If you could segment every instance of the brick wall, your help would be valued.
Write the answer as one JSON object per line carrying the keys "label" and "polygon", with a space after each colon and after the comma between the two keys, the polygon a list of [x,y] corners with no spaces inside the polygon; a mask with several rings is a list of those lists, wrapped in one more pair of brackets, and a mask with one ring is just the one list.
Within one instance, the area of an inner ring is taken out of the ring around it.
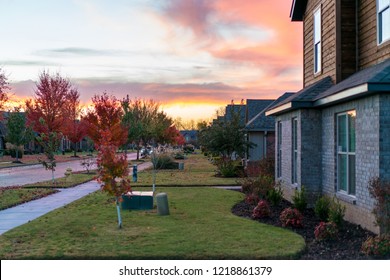
{"label": "brick wall", "polygon": [[[377,95],[339,105],[324,109],[322,113],[322,126],[323,130],[322,139],[322,185],[323,193],[332,197],[336,194],[346,207],[346,219],[350,221],[361,225],[375,232],[379,230],[373,225],[374,217],[371,212],[373,208],[374,202],[370,196],[368,190],[368,183],[371,178],[375,176],[379,176],[379,161],[380,157],[379,134],[379,127],[380,97]],[[356,196],[341,195],[337,190],[336,155],[336,114],[351,110],[356,110]]]}
{"label": "brick wall", "polygon": [[[297,111],[279,116],[276,121],[282,121],[282,176],[278,179],[282,181],[285,198],[291,201],[291,197],[296,189],[303,185],[308,193],[309,199],[309,203],[312,207],[321,190],[321,153],[319,152],[321,148],[321,114],[319,110],[303,109]],[[298,152],[297,175],[297,184],[292,184],[292,119],[297,117],[298,123]]]}

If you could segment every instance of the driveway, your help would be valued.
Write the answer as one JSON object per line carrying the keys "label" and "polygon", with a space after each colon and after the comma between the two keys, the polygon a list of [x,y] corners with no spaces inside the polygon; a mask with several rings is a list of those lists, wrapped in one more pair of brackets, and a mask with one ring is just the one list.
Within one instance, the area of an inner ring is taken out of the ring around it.
{"label": "driveway", "polygon": [[[4,168],[0,169],[0,187],[12,186],[21,185],[43,181],[52,180],[52,173],[50,170],[46,170],[40,163],[36,165],[24,166],[18,167]],[[54,173],[54,177],[57,178],[64,177],[64,174],[67,168],[70,168],[74,171],[81,171],[85,170],[81,165],[81,160],[73,160],[68,162],[57,163],[57,166]],[[132,160],[136,159],[136,153],[128,153],[128,159]]]}

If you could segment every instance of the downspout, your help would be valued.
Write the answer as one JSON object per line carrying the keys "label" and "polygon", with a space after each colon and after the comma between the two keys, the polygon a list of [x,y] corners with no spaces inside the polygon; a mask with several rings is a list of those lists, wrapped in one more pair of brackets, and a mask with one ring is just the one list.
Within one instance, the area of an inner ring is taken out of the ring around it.
{"label": "downspout", "polygon": [[355,43],[356,41],[355,46],[355,72],[358,72],[359,68],[359,28],[359,0],[355,0]]}

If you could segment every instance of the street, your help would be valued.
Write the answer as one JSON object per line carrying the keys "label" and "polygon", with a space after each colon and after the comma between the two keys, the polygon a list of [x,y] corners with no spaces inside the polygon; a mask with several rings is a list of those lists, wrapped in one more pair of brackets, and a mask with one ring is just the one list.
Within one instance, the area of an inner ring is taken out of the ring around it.
{"label": "street", "polygon": [[[13,186],[21,185],[43,181],[52,180],[52,174],[51,170],[47,170],[40,164],[27,166],[6,168],[0,169],[0,187]],[[86,170],[81,166],[81,160],[74,160],[67,162],[57,163],[56,170],[55,168],[54,177],[57,178],[64,177],[64,174],[67,168],[71,168],[73,172]],[[136,153],[129,153],[127,156],[130,161],[136,159]]]}

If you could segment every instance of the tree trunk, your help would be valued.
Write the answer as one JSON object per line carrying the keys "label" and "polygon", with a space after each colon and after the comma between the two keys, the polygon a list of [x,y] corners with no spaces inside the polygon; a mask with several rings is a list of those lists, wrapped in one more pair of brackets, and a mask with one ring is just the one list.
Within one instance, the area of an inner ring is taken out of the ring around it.
{"label": "tree trunk", "polygon": [[122,227],[122,221],[120,212],[119,197],[116,197],[116,204],[118,219],[118,228],[121,229]]}

